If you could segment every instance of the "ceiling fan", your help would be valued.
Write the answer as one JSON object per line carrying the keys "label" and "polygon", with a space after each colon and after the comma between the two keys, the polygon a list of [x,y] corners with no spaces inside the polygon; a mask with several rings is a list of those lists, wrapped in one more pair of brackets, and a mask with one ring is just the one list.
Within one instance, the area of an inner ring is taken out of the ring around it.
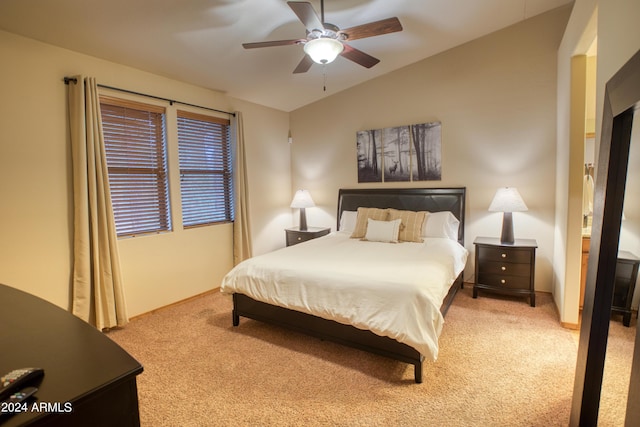
{"label": "ceiling fan", "polygon": [[286,2],[306,28],[306,38],[272,41],[248,43],[242,45],[246,49],[290,45],[302,45],[306,54],[292,73],[303,73],[308,71],[314,62],[320,64],[326,64],[331,62],[339,55],[367,68],[371,68],[380,61],[372,56],[353,47],[345,42],[399,31],[403,29],[399,19],[395,17],[356,26],[342,30],[335,25],[324,22],[324,0],[321,0],[321,16],[319,17],[310,3],[290,1]]}

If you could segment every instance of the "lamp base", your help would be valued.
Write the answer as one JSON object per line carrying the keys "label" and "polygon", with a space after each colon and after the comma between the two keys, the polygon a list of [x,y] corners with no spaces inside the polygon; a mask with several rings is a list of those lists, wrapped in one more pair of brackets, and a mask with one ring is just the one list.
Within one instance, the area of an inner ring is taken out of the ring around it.
{"label": "lamp base", "polygon": [[305,208],[300,208],[300,221],[299,230],[302,231],[307,231],[307,224],[306,217]]}
{"label": "lamp base", "polygon": [[503,214],[502,231],[500,241],[504,244],[513,244],[514,242],[513,224],[512,217],[512,212],[504,212]]}

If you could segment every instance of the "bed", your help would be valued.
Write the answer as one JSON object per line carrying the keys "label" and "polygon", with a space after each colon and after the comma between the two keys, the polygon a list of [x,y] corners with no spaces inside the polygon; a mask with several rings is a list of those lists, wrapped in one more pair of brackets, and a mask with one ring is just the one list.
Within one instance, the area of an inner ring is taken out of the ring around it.
{"label": "bed", "polygon": [[[436,360],[438,350],[437,340],[442,328],[443,319],[462,283],[462,275],[467,256],[464,246],[465,188],[452,188],[364,189],[340,189],[338,196],[337,229],[329,235],[252,258],[239,264],[222,280],[221,292],[233,295],[232,324],[238,327],[241,317],[267,322],[414,365],[415,383],[422,383],[422,364],[425,359]],[[376,237],[379,229],[383,235],[393,226],[401,225],[406,237],[411,219],[420,218],[412,212],[430,211],[421,227],[421,239],[390,243],[383,237]],[[362,227],[363,212],[370,212],[365,231],[367,239],[353,238],[358,227]],[[445,228],[448,238],[432,233],[426,236],[427,224]],[[384,221],[375,221],[371,215],[377,209],[365,210],[361,208],[379,208],[388,212]],[[412,257],[421,262],[411,264]]]}

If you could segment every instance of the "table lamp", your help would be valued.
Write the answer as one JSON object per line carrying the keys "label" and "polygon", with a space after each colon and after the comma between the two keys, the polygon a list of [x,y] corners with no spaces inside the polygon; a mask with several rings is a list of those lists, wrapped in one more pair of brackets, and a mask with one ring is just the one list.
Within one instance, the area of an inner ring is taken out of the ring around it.
{"label": "table lamp", "polygon": [[502,244],[513,244],[514,240],[512,212],[527,211],[528,209],[517,189],[512,187],[504,187],[498,189],[490,205],[488,210],[492,212],[503,212],[503,217],[501,238],[500,239]]}
{"label": "table lamp", "polygon": [[313,200],[307,190],[297,190],[291,203],[290,208],[300,208],[300,231],[307,231],[307,226],[305,208],[314,207],[315,205]]}

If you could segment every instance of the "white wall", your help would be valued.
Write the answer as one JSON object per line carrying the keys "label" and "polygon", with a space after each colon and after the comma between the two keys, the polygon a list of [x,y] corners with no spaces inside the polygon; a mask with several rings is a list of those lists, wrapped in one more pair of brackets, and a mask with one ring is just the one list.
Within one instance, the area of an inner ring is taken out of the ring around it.
{"label": "white wall", "polygon": [[[606,83],[620,67],[630,59],[640,48],[640,2],[624,0],[608,0],[599,2],[598,13],[598,54],[597,91],[598,107],[602,106],[604,95],[604,90]],[[632,135],[632,145],[629,163],[624,211],[625,219],[622,224],[620,244],[620,249],[630,251],[640,257],[640,202],[638,198],[640,187],[640,115],[636,110]],[[640,297],[640,290],[637,286],[633,305],[637,308]],[[598,136],[601,130],[601,113],[597,119]]]}
{"label": "white wall", "polygon": [[[4,58],[0,72],[0,92],[4,99],[0,106],[0,282],[42,297],[64,308],[69,308],[72,258],[72,217],[70,149],[67,121],[66,88],[62,77],[78,74],[95,76],[99,83],[227,111],[241,109],[244,113],[248,163],[250,167],[249,184],[254,190],[250,201],[254,208],[251,217],[254,223],[256,252],[266,251],[280,243],[284,245],[284,224],[291,225],[289,167],[288,114],[283,112],[229,98],[224,94],[55,47],[9,33],[0,31],[0,57]],[[232,224],[227,224],[183,230],[180,219],[178,175],[169,173],[174,224],[174,232],[118,240],[129,315],[137,315],[218,287],[220,280],[232,266]],[[168,114],[169,162],[176,162],[175,122]],[[272,176],[277,170],[277,178],[263,178]],[[176,107],[166,106],[170,113]],[[143,97],[142,102],[155,102]]]}
{"label": "white wall", "polygon": [[576,55],[585,55],[596,36],[597,15],[595,11],[597,2],[591,0],[580,0],[575,3],[561,43],[558,50],[558,60],[557,79],[558,83],[557,102],[557,144],[556,148],[557,164],[556,174],[557,178],[555,190],[556,204],[554,238],[554,259],[553,264],[554,272],[553,295],[560,314],[560,319],[563,324],[574,327],[578,325],[581,257],[581,205],[575,202],[582,199],[582,190],[576,191],[575,180],[582,179],[582,173],[575,170],[576,164],[582,165],[584,161],[584,149],[576,150],[576,146],[571,147],[571,88],[572,58]]}
{"label": "white wall", "polygon": [[466,247],[472,251],[465,278],[471,281],[473,269],[473,241],[476,236],[500,236],[502,214],[488,212],[487,208],[497,188],[503,186],[514,186],[518,188],[529,208],[528,212],[514,214],[515,237],[538,239],[536,290],[551,291],[552,275],[555,171],[556,109],[556,52],[571,9],[565,7],[533,18],[324,99],[291,112],[293,188],[309,188],[318,208],[307,210],[309,224],[335,227],[337,190],[342,187],[391,187],[403,184],[357,184],[355,132],[362,130],[434,121],[442,122],[442,181],[408,183],[413,187],[467,186],[467,210]]}
{"label": "white wall", "polygon": [[[555,272],[554,295],[563,323],[577,325],[578,321],[579,270],[575,266],[580,256],[579,242],[580,235],[576,227],[570,228],[571,221],[579,221],[580,212],[572,212],[569,208],[569,198],[582,196],[569,191],[569,171],[561,166],[576,160],[576,153],[572,152],[569,139],[570,89],[570,61],[573,56],[587,53],[591,43],[597,36],[596,107],[596,165],[601,126],[604,86],[609,79],[640,47],[640,27],[636,24],[640,18],[640,3],[626,0],[576,0],[558,54],[558,143],[557,147],[558,175],[556,190],[556,223],[554,268]],[[621,248],[640,254],[640,248],[637,243],[637,227],[623,225],[623,232],[632,231],[621,238]],[[631,174],[628,180],[632,183],[638,179]]]}

